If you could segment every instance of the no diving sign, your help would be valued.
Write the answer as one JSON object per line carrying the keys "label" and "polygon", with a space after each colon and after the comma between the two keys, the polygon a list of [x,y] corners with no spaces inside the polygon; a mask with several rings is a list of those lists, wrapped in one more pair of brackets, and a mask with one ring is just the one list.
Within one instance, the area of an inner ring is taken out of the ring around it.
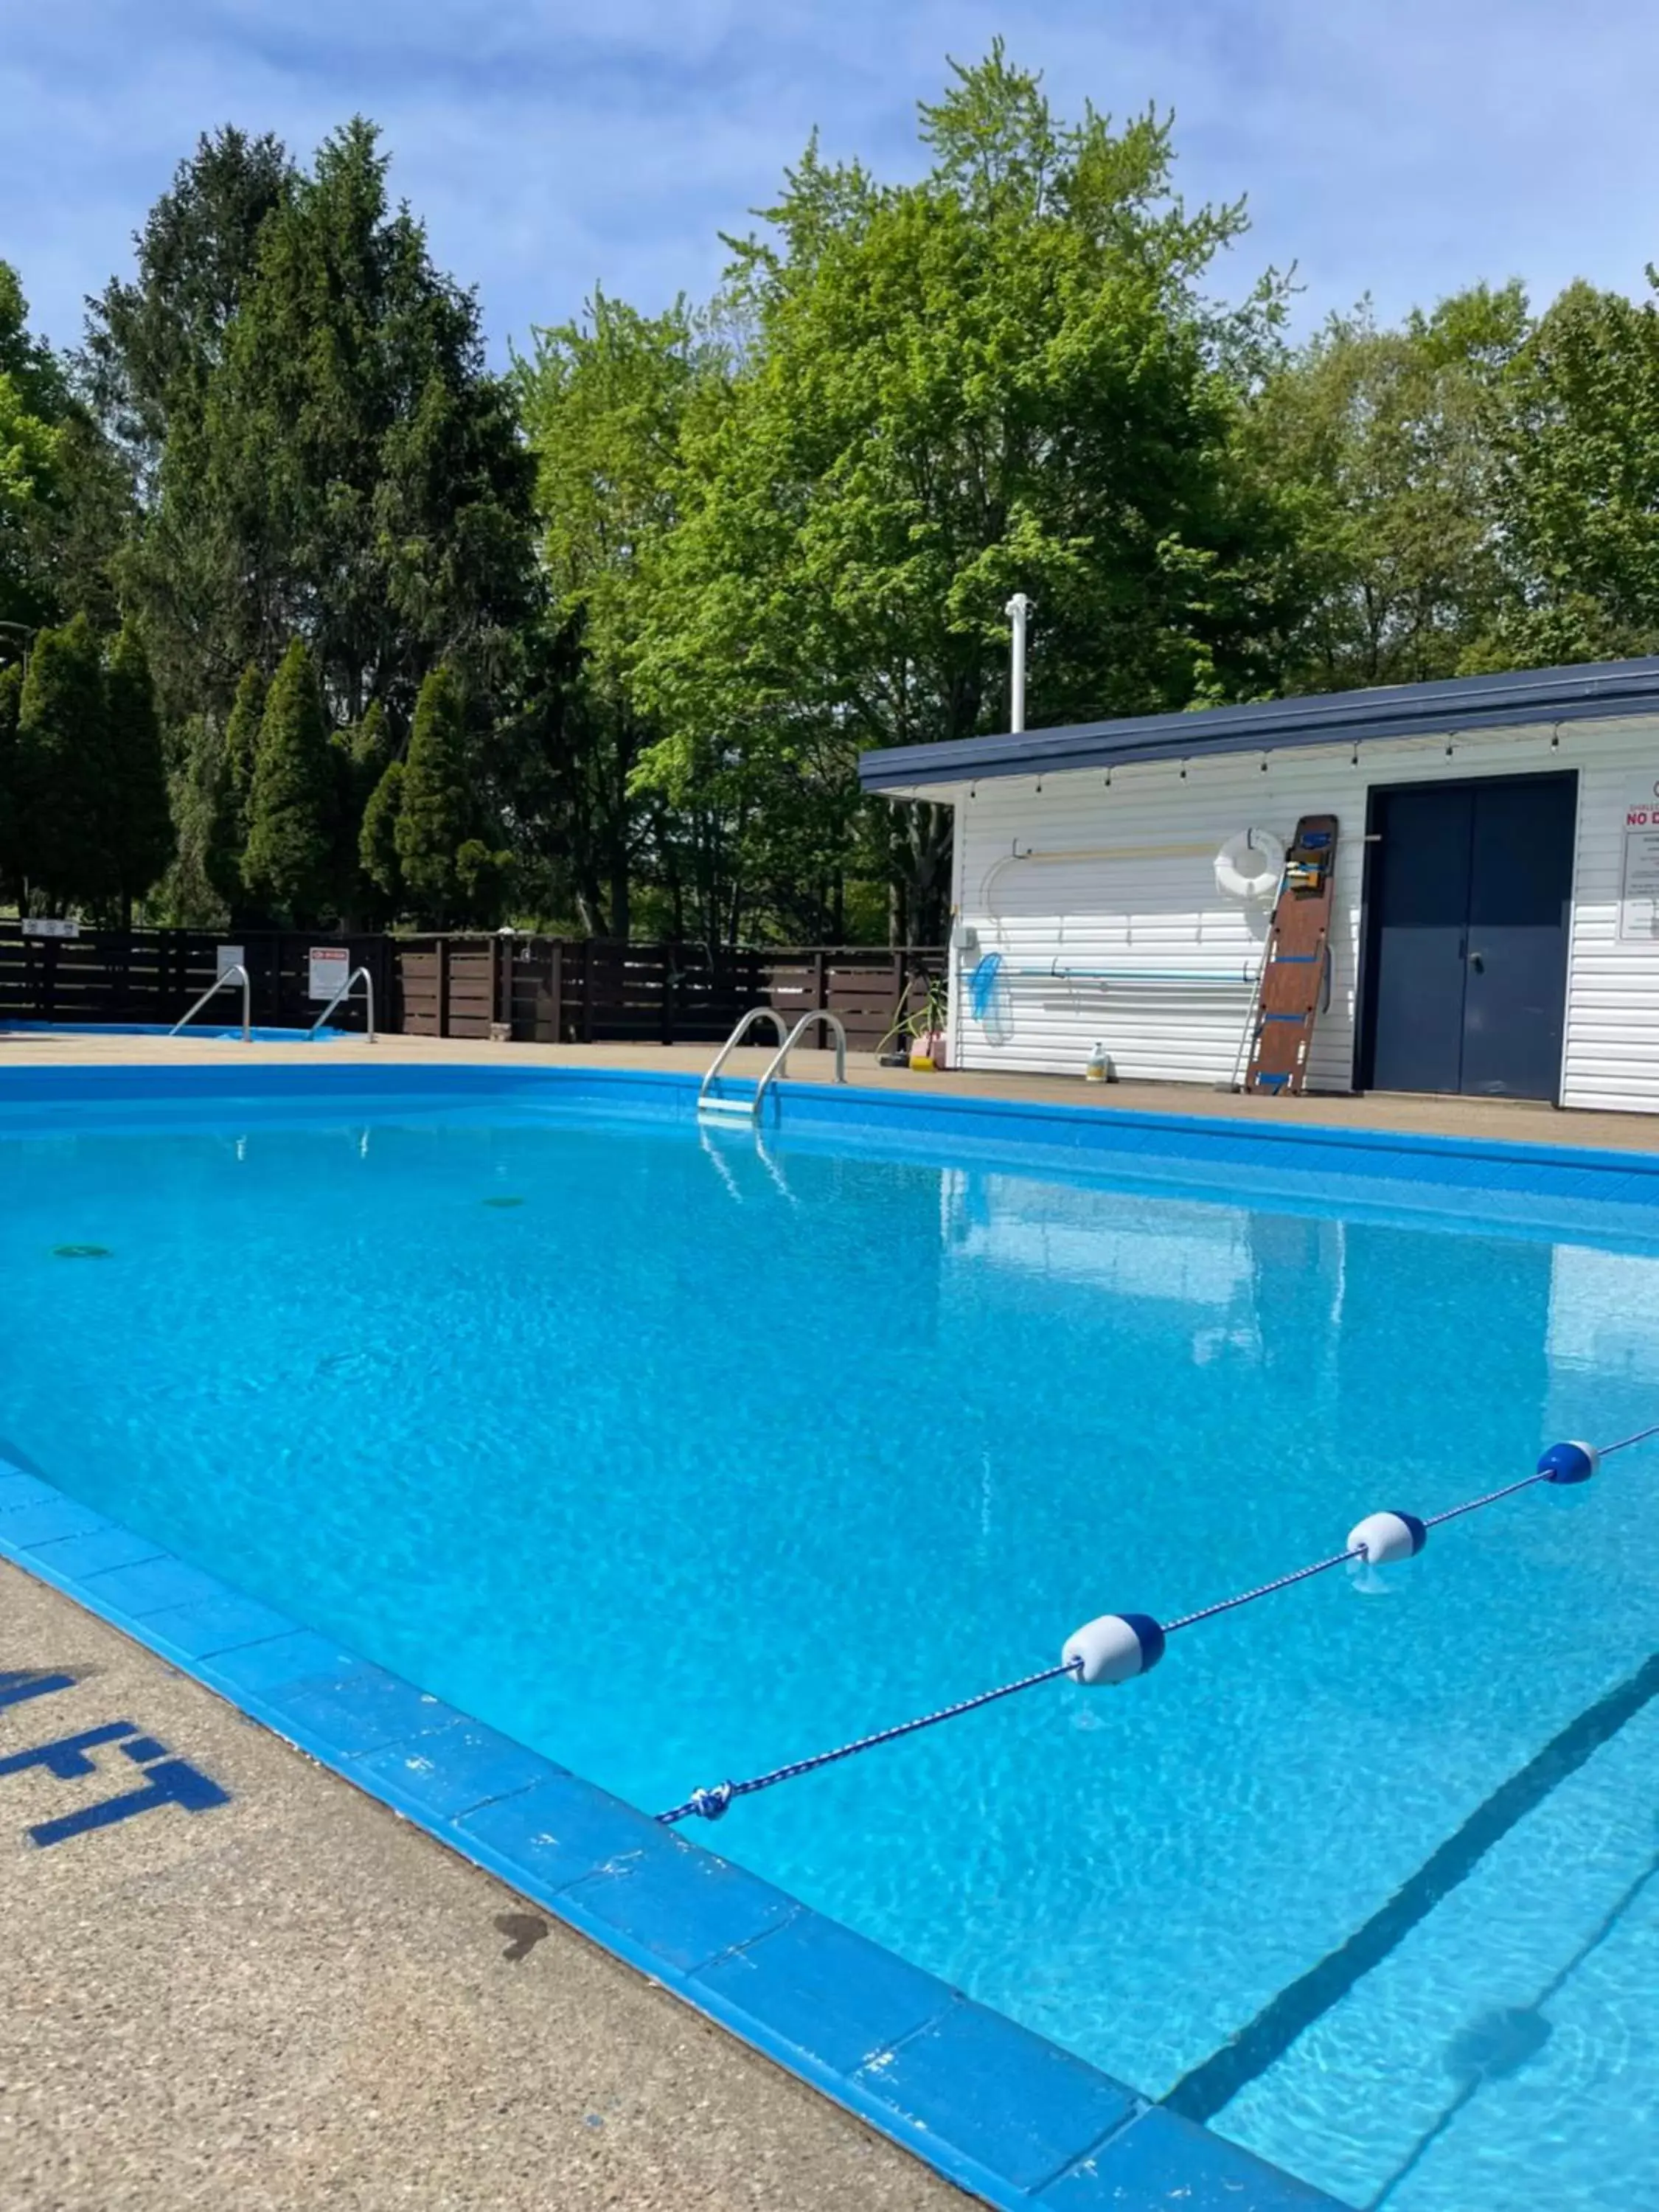
{"label": "no diving sign", "polygon": [[1659,942],[1659,779],[1650,778],[1632,787],[1624,808],[1624,837],[1618,934],[1622,941]]}
{"label": "no diving sign", "polygon": [[315,1002],[331,1000],[347,984],[349,970],[349,948],[332,946],[313,946],[309,953],[309,998]]}

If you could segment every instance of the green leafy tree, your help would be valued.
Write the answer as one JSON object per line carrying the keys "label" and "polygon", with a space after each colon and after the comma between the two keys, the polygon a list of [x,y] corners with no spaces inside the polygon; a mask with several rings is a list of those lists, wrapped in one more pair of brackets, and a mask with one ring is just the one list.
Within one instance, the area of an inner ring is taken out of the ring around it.
{"label": "green leafy tree", "polygon": [[[1271,279],[1235,314],[1218,310],[1200,289],[1216,254],[1244,228],[1239,208],[1188,208],[1173,193],[1169,126],[1150,114],[1116,130],[1091,109],[1069,126],[999,46],[921,115],[933,167],[919,183],[890,187],[808,150],[769,218],[772,234],[741,246],[728,312],[740,319],[746,364],[729,404],[687,437],[688,487],[637,665],[641,686],[666,732],[639,773],[673,798],[715,790],[734,849],[794,790],[822,794],[832,837],[850,828],[851,758],[860,747],[959,738],[1006,726],[1006,599],[1018,588],[1036,599],[1031,718],[1054,720],[1183,705],[1256,690],[1268,679],[1286,522],[1272,492],[1236,462],[1241,365],[1270,345],[1279,299]],[[950,828],[943,809],[892,813],[895,931],[933,937],[942,927]]]}
{"label": "green leafy tree", "polygon": [[[535,462],[543,556],[562,641],[577,657],[577,688],[544,702],[538,732],[568,854],[575,904],[586,928],[624,939],[630,930],[632,881],[648,840],[652,809],[632,787],[641,755],[665,734],[641,699],[635,677],[641,642],[665,547],[679,518],[683,434],[689,416],[717,402],[726,377],[726,350],[681,301],[662,316],[647,317],[599,292],[581,321],[535,331],[532,355],[514,362],[520,405]],[[548,679],[556,690],[569,673],[556,643],[548,659]]]}
{"label": "green leafy tree", "polygon": [[134,625],[125,625],[111,653],[105,678],[101,749],[105,762],[100,808],[110,892],[124,927],[131,927],[134,902],[148,896],[172,863],[177,845],[153,683],[143,643]]}
{"label": "green leafy tree", "polygon": [[21,872],[30,890],[58,912],[82,902],[96,905],[116,896],[116,870],[106,844],[105,683],[98,640],[85,614],[79,614],[61,629],[44,629],[34,640],[19,703],[16,776]]}
{"label": "green leafy tree", "polygon": [[1245,442],[1253,460],[1295,512],[1294,565],[1304,603],[1279,652],[1278,684],[1292,692],[1421,681],[1455,674],[1494,620],[1504,595],[1496,512],[1498,466],[1509,403],[1509,371],[1528,331],[1527,305],[1518,284],[1497,291],[1478,286],[1427,313],[1413,312],[1400,330],[1379,329],[1368,310],[1332,319],[1308,345],[1267,380],[1250,412]]}
{"label": "green leafy tree", "polygon": [[337,908],[336,847],[337,795],[337,770],[313,664],[303,641],[295,638],[284,655],[264,702],[249,795],[247,833],[242,869],[245,888],[264,913],[283,922],[302,926],[330,918]]}
{"label": "green leafy tree", "polygon": [[[1479,659],[1482,665],[1551,665],[1659,651],[1659,299],[1636,300],[1577,283],[1555,300],[1520,350],[1507,380],[1510,404],[1499,455],[1497,514],[1510,594]],[[1659,271],[1649,269],[1650,294],[1659,294]]]}
{"label": "green leafy tree", "polygon": [[0,659],[18,653],[33,629],[61,622],[79,607],[107,624],[115,611],[113,567],[131,520],[131,502],[121,469],[89,415],[73,395],[62,362],[27,328],[26,302],[14,270],[0,261]]}

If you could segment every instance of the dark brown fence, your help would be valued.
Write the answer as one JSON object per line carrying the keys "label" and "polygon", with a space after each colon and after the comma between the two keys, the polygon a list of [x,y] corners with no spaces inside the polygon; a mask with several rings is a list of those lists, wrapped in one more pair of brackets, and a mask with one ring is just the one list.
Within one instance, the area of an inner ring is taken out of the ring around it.
{"label": "dark brown fence", "polygon": [[[308,958],[313,946],[340,946],[374,979],[377,1024],[386,1032],[528,1042],[720,1042],[748,1007],[772,1004],[791,1024],[803,1013],[828,1009],[842,1018],[851,1048],[870,1050],[922,1003],[928,981],[943,972],[944,952],[935,948],[899,953],[870,948],[742,949],[563,939],[518,934],[404,936],[247,932],[234,940],[252,980],[254,1023],[280,1028],[307,1026],[321,1009],[309,994]],[[228,934],[184,930],[87,930],[74,939],[26,937],[16,921],[0,922],[0,1022],[171,1024],[179,1020],[218,973]],[[235,993],[227,992],[200,1018],[228,1024],[240,1012]],[[337,1025],[361,1029],[364,1018],[361,998],[335,1014]],[[828,1042],[821,1024],[808,1041]]]}

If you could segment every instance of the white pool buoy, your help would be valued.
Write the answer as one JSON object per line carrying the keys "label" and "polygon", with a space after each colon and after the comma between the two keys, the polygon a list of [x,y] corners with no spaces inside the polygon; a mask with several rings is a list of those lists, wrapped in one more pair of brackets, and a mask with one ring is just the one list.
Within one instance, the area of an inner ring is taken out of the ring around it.
{"label": "white pool buoy", "polygon": [[1361,1553],[1365,1566],[1389,1565],[1414,1557],[1425,1547],[1427,1531],[1422,1520],[1405,1512],[1382,1511],[1367,1516],[1349,1532],[1346,1549]]}
{"label": "white pool buoy", "polygon": [[1158,1622],[1148,1615],[1135,1614],[1101,1616],[1084,1625],[1067,1639],[1062,1650],[1062,1663],[1084,1686],[1116,1685],[1150,1671],[1163,1656],[1165,1645],[1164,1632]]}
{"label": "white pool buoy", "polygon": [[1596,1448],[1579,1440],[1554,1443],[1541,1455],[1537,1464],[1537,1473],[1556,1485],[1575,1485],[1589,1480],[1600,1469],[1600,1454]]}

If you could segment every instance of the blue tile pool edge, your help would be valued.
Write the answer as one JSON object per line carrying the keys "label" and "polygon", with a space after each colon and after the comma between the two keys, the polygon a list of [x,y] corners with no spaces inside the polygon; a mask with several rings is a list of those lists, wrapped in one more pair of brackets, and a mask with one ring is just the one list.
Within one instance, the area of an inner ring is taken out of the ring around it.
{"label": "blue tile pool edge", "polygon": [[1005,2212],[1150,2212],[1176,2202],[1194,2212],[1313,2212],[1336,2201],[1164,2108],[504,1735],[154,1545],[10,1462],[0,1458],[0,1557],[60,1592],[653,1981],[964,2189]]}
{"label": "blue tile pool edge", "polygon": [[[1344,1126],[988,1096],[951,1094],[948,1074],[913,1091],[791,1080],[775,1088],[764,1133],[881,1131],[887,1135],[1041,1146],[1078,1158],[1158,1152],[1214,1166],[1290,1165],[1318,1176],[1349,1168],[1419,1182],[1565,1196],[1617,1196],[1659,1205],[1659,1147],[1650,1151]],[[690,1072],[551,1063],[313,1061],[289,1062],[42,1064],[0,1070],[0,1109],[32,1105],[148,1105],[181,1102],[333,1101],[339,1108],[500,1097],[648,1106],[672,1119],[693,1120],[700,1078]]]}

